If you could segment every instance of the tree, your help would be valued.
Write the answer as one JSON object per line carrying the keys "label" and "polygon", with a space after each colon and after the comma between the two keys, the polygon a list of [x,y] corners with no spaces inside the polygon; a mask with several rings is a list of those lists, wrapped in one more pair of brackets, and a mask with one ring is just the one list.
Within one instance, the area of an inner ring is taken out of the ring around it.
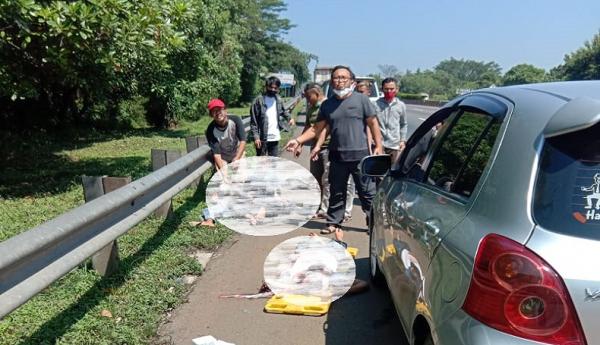
{"label": "tree", "polygon": [[101,106],[106,114],[115,109],[117,100],[129,96],[139,77],[147,71],[161,71],[168,68],[166,57],[169,51],[183,46],[185,37],[175,24],[191,14],[189,10],[171,4],[167,1],[142,1],[138,2],[99,0],[80,2],[49,1],[39,2],[26,0],[4,3],[0,8],[0,65],[3,83],[0,93],[0,103],[5,114],[11,114],[9,124],[20,123],[25,126],[35,123],[54,125],[87,121],[85,114],[97,113]]}
{"label": "tree", "polygon": [[530,64],[520,64],[514,66],[504,74],[502,81],[502,84],[506,86],[508,85],[525,84],[542,82],[546,80],[546,73],[544,69],[536,67]]}
{"label": "tree", "polygon": [[398,78],[400,75],[398,68],[396,66],[387,64],[382,64],[378,65],[378,67],[381,72],[381,76],[384,78],[391,77]]}
{"label": "tree", "polygon": [[230,104],[235,103],[244,95],[253,97],[259,75],[272,68],[291,70],[299,80],[308,79],[307,65],[311,57],[281,40],[281,35],[292,27],[288,19],[279,17],[286,4],[281,0],[98,0],[76,1],[48,0],[0,1],[0,128],[62,127],[72,125],[113,125],[127,122],[132,110],[147,116],[153,125],[163,126],[175,123],[180,119],[195,119],[206,113],[205,105],[210,97],[222,97]]}
{"label": "tree", "polygon": [[473,89],[487,87],[496,84],[501,80],[500,75],[501,67],[495,62],[483,62],[471,60],[456,59],[452,57],[450,59],[441,61],[434,69],[437,72],[445,72],[455,80],[457,87],[462,88]]}
{"label": "tree", "polygon": [[407,71],[400,81],[400,92],[417,94],[422,93],[426,93],[429,95],[441,95],[446,93],[445,89],[438,79],[435,72],[429,70],[423,71],[418,70],[414,72]]}
{"label": "tree", "polygon": [[268,50],[268,44],[276,41],[280,41],[283,34],[287,33],[293,26],[288,19],[278,17],[286,8],[285,3],[281,0],[240,0],[237,7],[233,12],[234,21],[239,21],[243,23],[245,34],[242,39],[243,55],[243,65],[241,73],[240,85],[242,90],[241,101],[247,102],[252,100],[259,91],[259,86],[263,86],[258,80],[260,75],[269,72],[268,68],[269,60],[273,59],[276,52]]}
{"label": "tree", "polygon": [[585,80],[600,79],[600,32],[593,36],[592,41],[586,41],[583,46],[574,52],[565,55],[564,62],[555,72],[561,79],[568,80]]}
{"label": "tree", "polygon": [[381,85],[381,83],[383,79],[382,75],[379,73],[371,73],[366,76],[374,79],[374,81],[377,85]]}
{"label": "tree", "polygon": [[266,46],[267,51],[269,51],[271,58],[266,61],[266,66],[267,70],[272,72],[283,71],[288,71],[295,75],[297,81],[299,85],[310,79],[310,73],[308,69],[308,65],[313,55],[302,52],[298,49],[290,44],[279,41],[271,41]]}

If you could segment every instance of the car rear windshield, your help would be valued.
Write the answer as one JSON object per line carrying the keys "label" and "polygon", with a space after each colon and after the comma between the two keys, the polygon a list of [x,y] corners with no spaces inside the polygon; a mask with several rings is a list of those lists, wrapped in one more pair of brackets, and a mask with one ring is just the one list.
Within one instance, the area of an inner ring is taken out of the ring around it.
{"label": "car rear windshield", "polygon": [[547,139],[544,145],[540,162],[540,166],[536,184],[533,209],[535,221],[544,228],[549,230],[574,236],[600,240],[600,123],[591,128]]}

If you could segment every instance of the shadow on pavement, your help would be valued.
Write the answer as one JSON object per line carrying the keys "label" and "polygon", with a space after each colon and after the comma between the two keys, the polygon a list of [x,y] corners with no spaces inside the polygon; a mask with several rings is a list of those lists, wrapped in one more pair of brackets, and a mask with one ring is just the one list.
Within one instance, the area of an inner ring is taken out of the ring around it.
{"label": "shadow on pavement", "polygon": [[[408,342],[404,334],[389,294],[385,288],[378,288],[371,286],[368,292],[355,295],[345,296],[333,303],[327,316],[327,320],[324,326],[326,345],[345,345],[349,344],[408,345]],[[356,259],[357,278],[368,281],[368,274],[369,264],[367,258]],[[383,306],[377,309],[372,306]]]}
{"label": "shadow on pavement", "polygon": [[[324,220],[322,221],[316,221],[312,220],[303,225],[303,228],[311,230],[318,230],[317,232],[325,228],[326,224]],[[349,223],[342,223],[342,228],[344,231],[361,232],[366,234],[367,231],[366,224],[364,228],[362,228],[349,226],[345,225]]]}

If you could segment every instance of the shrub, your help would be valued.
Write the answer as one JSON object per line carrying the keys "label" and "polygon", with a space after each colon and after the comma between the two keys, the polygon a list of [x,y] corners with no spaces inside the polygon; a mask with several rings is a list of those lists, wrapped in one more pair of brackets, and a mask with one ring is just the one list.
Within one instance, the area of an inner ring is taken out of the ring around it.
{"label": "shrub", "polygon": [[422,94],[404,93],[398,93],[397,96],[398,97],[402,99],[419,100],[424,100],[426,97],[426,95]]}
{"label": "shrub", "polygon": [[119,103],[118,110],[118,114],[116,120],[119,127],[130,128],[143,128],[148,126],[148,123],[146,119],[146,104],[148,101],[147,97],[137,96],[131,97],[133,98],[123,100]]}

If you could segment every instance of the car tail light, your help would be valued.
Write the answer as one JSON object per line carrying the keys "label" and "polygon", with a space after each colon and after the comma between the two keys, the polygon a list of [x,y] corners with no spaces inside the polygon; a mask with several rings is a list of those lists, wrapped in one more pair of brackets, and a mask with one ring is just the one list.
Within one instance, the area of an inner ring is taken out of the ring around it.
{"label": "car tail light", "polygon": [[549,344],[572,345],[585,345],[586,341],[571,299],[561,278],[548,263],[526,247],[512,240],[496,234],[490,234],[481,241],[477,253],[470,285],[463,308],[470,315],[481,322],[498,330],[520,337]]}

